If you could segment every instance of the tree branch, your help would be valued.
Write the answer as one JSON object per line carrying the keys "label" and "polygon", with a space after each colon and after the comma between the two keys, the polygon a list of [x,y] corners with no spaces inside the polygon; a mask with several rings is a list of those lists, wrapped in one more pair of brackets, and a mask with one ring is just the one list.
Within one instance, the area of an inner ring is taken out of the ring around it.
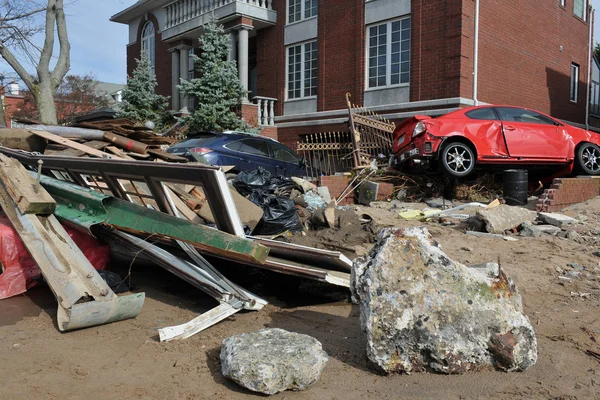
{"label": "tree branch", "polygon": [[54,42],[54,26],[56,19],[56,0],[48,0],[48,6],[46,11],[45,39],[37,70],[39,79],[42,80],[47,76],[49,77],[49,66],[53,50]]}
{"label": "tree branch", "polygon": [[25,69],[9,50],[0,42],[0,54],[7,62],[19,76],[32,92],[34,90],[35,80]]}
{"label": "tree branch", "polygon": [[[23,14],[19,14],[12,17],[4,18],[0,18],[0,23],[8,22],[10,21],[19,20],[32,16],[45,10],[45,8],[40,8]],[[9,12],[7,13],[10,13],[10,9]]]}
{"label": "tree branch", "polygon": [[70,44],[68,38],[66,20],[63,7],[63,0],[57,0],[56,7],[56,21],[60,50],[58,61],[52,73],[52,77],[55,81],[57,86],[62,80],[70,68]]}

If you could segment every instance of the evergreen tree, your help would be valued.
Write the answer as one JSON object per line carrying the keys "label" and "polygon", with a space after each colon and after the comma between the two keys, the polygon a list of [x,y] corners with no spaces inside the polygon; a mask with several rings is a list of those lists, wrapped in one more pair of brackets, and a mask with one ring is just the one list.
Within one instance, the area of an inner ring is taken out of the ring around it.
{"label": "evergreen tree", "polygon": [[162,118],[168,106],[168,98],[164,96],[156,94],[155,89],[157,85],[155,74],[152,72],[149,59],[143,52],[141,58],[136,60],[137,65],[131,77],[128,77],[127,84],[122,93],[122,103],[116,117],[123,118],[127,118],[135,122],[142,122],[151,121],[156,123]]}
{"label": "evergreen tree", "polygon": [[187,124],[189,131],[210,131],[221,132],[227,130],[234,130],[257,133],[255,129],[239,118],[235,111],[245,93],[239,80],[236,62],[226,60],[230,47],[229,38],[225,35],[223,27],[211,21],[205,26],[204,33],[200,39],[200,47],[202,51],[200,57],[192,55],[198,76],[188,81],[182,80],[179,88],[186,96],[195,96],[197,100],[197,107],[189,116],[184,118],[183,122]]}

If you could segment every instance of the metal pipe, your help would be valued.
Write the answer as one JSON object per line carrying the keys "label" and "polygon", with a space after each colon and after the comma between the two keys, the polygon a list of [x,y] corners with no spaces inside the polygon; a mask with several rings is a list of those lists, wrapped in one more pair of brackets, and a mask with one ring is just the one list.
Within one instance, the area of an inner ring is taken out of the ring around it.
{"label": "metal pipe", "polygon": [[586,130],[589,130],[589,116],[590,92],[591,88],[590,84],[591,78],[592,53],[593,41],[593,33],[594,15],[595,11],[592,5],[590,3],[589,7],[590,13],[590,18],[588,22],[589,28],[588,47],[587,80],[586,110]]}
{"label": "metal pipe", "polygon": [[475,29],[474,38],[474,56],[473,79],[473,101],[475,106],[479,105],[478,104],[478,55],[479,33],[479,0],[475,0],[475,10],[474,31]]}
{"label": "metal pipe", "polygon": [[101,130],[89,129],[85,128],[62,126],[34,125],[20,124],[16,123],[11,127],[32,130],[42,130],[62,137],[86,140],[103,140],[105,132]]}

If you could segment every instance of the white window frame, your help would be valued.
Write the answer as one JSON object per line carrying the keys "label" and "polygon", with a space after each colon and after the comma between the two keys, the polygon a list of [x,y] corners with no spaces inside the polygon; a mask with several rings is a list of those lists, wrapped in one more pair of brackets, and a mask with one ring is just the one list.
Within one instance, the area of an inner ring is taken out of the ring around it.
{"label": "white window frame", "polygon": [[559,4],[560,4],[561,7],[566,8],[566,0],[560,0]]}
{"label": "white window frame", "polygon": [[[402,82],[395,84],[391,84],[391,61],[392,49],[391,42],[392,31],[391,27],[394,22],[398,22],[402,23],[403,20],[409,19],[412,27],[412,21],[410,16],[405,16],[400,18],[396,18],[386,21],[381,21],[370,25],[366,27],[365,36],[366,40],[365,51],[365,91],[378,90],[390,88],[405,87],[410,86],[411,45],[412,39],[409,29],[409,40],[408,61],[409,65],[408,73],[409,75],[408,82]],[[370,28],[382,25],[387,24],[386,43],[386,85],[369,87],[369,83],[370,33]],[[400,69],[400,81],[401,79],[402,72]],[[401,57],[402,52],[400,48],[400,57]],[[400,60],[400,67],[402,63],[401,58]],[[402,45],[402,39],[399,44]],[[401,28],[400,33],[401,35],[402,30]]]}
{"label": "white window frame", "polygon": [[[587,21],[587,15],[588,1],[586,0],[574,0],[573,3],[573,15],[578,18],[584,20],[582,21]],[[576,14],[575,6],[578,1],[581,1],[582,3],[582,15],[580,15]]]}
{"label": "white window frame", "polygon": [[[318,47],[317,40],[310,40],[305,42],[295,43],[286,47],[285,55],[286,59],[285,61],[286,65],[285,95],[286,101],[304,100],[317,98],[317,94],[313,95],[305,96],[304,92],[306,87],[305,84],[305,76],[306,70],[305,66],[306,60],[306,45],[314,43],[317,47],[316,71],[317,83],[314,89],[318,90],[318,72],[319,68],[318,51]],[[290,97],[289,92],[289,65],[290,67],[289,59],[290,49],[301,46],[300,57],[301,55],[300,66],[300,97]]]}
{"label": "white window frame", "polygon": [[574,63],[571,63],[570,91],[569,98],[572,103],[578,103],[579,87],[579,82],[580,66]]}
{"label": "white window frame", "polygon": [[[153,73],[155,73],[155,29],[153,21],[147,21],[144,25],[141,35],[141,50],[143,54],[144,50],[150,62],[150,66]],[[152,27],[150,34],[148,34],[148,27]]]}
{"label": "white window frame", "polygon": [[[306,12],[313,9],[313,7],[307,8],[307,3],[311,3],[313,0],[286,0],[286,24],[288,25],[297,23],[306,20],[318,17],[318,11],[319,5],[317,0],[317,4],[313,15],[306,16]],[[290,3],[292,2],[296,3],[298,1],[300,2],[299,8],[300,6],[300,15],[299,19],[295,19],[292,21],[290,21],[291,12],[290,14]]]}

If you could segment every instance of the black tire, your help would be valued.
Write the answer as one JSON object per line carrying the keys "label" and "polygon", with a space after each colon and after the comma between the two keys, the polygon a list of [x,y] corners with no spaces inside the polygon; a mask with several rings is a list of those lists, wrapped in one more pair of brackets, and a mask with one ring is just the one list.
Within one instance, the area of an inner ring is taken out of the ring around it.
{"label": "black tire", "polygon": [[600,147],[594,144],[590,143],[584,143],[578,148],[576,156],[576,164],[580,171],[588,175],[596,175],[600,174]]}
{"label": "black tire", "polygon": [[473,172],[476,162],[475,153],[470,145],[460,142],[455,141],[444,144],[444,145],[441,151],[439,160],[444,173],[456,178],[464,178]]}

